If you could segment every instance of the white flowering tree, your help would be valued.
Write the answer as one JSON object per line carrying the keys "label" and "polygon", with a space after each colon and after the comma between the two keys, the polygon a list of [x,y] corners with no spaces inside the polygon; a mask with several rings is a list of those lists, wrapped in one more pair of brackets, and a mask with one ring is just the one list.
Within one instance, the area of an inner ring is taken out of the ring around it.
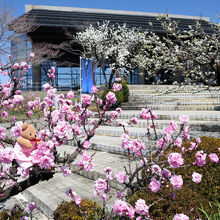
{"label": "white flowering tree", "polygon": [[144,42],[143,46],[140,51],[140,53],[135,56],[134,62],[136,61],[137,65],[144,67],[149,77],[157,75],[160,79],[158,83],[162,81],[166,82],[170,80],[173,81],[179,77],[179,81],[189,84],[200,83],[208,85],[220,85],[220,24],[210,24],[210,33],[205,32],[198,21],[194,26],[189,26],[189,30],[182,31],[178,30],[178,22],[171,20],[167,14],[158,18],[165,33],[163,36],[159,36],[152,32],[150,32]]}
{"label": "white flowering tree", "polygon": [[[94,62],[98,62],[102,70],[105,79],[105,83],[108,84],[108,87],[111,88],[113,78],[118,70],[119,72],[121,68],[126,68],[127,72],[132,69],[137,65],[134,63],[132,63],[132,59],[138,49],[145,38],[146,33],[138,30],[134,28],[129,28],[124,24],[123,26],[117,25],[110,25],[108,21],[107,21],[102,24],[98,24],[96,27],[91,25],[84,30],[76,34],[76,38],[79,43],[83,46],[83,56],[88,58],[92,58]],[[107,81],[104,64],[113,69],[112,70],[109,81]]]}

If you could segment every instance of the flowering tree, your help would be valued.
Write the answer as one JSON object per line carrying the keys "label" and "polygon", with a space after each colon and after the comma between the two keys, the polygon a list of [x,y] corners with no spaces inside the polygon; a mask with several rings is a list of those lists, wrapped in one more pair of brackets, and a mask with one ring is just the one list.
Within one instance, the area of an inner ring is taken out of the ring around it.
{"label": "flowering tree", "polygon": [[166,34],[162,36],[159,36],[151,31],[144,42],[139,54],[136,55],[135,60],[139,66],[141,66],[145,68],[148,74],[148,78],[156,75],[160,78],[157,83],[163,82],[176,81],[182,81],[186,84],[202,83],[207,85],[220,85],[220,24],[210,24],[210,28],[211,34],[204,31],[199,22],[192,26],[189,26],[189,30],[182,31],[178,30],[178,22],[170,19],[167,14],[158,18]]}
{"label": "flowering tree", "polygon": [[[128,71],[134,69],[135,65],[132,61],[132,57],[134,57],[136,52],[140,46],[146,34],[145,32],[142,32],[135,28],[128,28],[125,23],[123,26],[117,25],[110,25],[108,21],[107,21],[102,24],[98,24],[96,27],[91,25],[84,30],[76,34],[76,39],[83,47],[83,56],[90,58],[92,58],[94,62],[99,64],[102,69],[106,85],[108,82],[108,87],[111,88],[112,86],[112,81],[117,71],[120,71],[122,67]],[[105,65],[113,69],[112,70],[109,81],[107,81],[105,70]]]}
{"label": "flowering tree", "polygon": [[[92,91],[96,105],[98,117],[97,121],[89,120],[94,113],[88,109],[92,101],[91,95],[82,95],[82,104],[75,106],[72,100],[74,96],[72,91],[68,92],[66,96],[62,95],[56,96],[56,90],[49,84],[45,84],[44,88],[48,95],[42,101],[38,98],[28,102],[28,107],[26,111],[27,117],[31,119],[35,110],[38,109],[44,114],[39,114],[38,118],[44,117],[44,124],[35,126],[42,129],[37,133],[42,142],[34,149],[34,153],[31,157],[31,166],[24,168],[17,163],[18,158],[15,152],[15,138],[19,137],[23,123],[12,116],[12,121],[7,129],[2,124],[0,128],[0,148],[1,176],[0,201],[2,201],[34,184],[41,180],[52,178],[53,174],[61,171],[66,178],[73,172],[82,170],[89,171],[93,170],[94,165],[92,161],[94,154],[89,154],[90,140],[95,134],[96,129],[103,123],[111,124],[115,121],[122,110],[118,108],[114,111],[106,112],[116,101],[115,93],[111,92],[107,93],[103,109],[99,109],[102,102],[97,95],[98,89],[93,86]],[[122,148],[128,153],[128,166],[122,171],[117,174],[113,173],[109,166],[104,171],[106,178],[95,180],[95,196],[99,198],[103,201],[103,206],[101,210],[100,219],[111,219],[117,216],[131,219],[136,216],[139,219],[150,219],[149,209],[159,201],[155,201],[151,204],[146,204],[144,200],[140,199],[136,202],[134,207],[127,203],[127,199],[139,189],[144,188],[148,188],[154,193],[159,193],[162,187],[170,183],[174,190],[180,190],[184,183],[182,176],[175,174],[175,169],[182,167],[192,165],[184,163],[184,157],[187,152],[195,152],[195,157],[194,166],[205,166],[207,154],[202,151],[196,151],[201,141],[198,137],[195,142],[192,142],[190,148],[186,149],[182,147],[182,143],[190,138],[188,125],[189,117],[185,115],[180,117],[180,130],[177,132],[177,125],[174,121],[165,127],[161,136],[157,134],[154,121],[157,119],[157,115],[149,109],[143,109],[140,113],[140,117],[148,122],[147,130],[146,130],[149,140],[153,139],[157,141],[157,148],[155,152],[150,144],[148,147],[145,142],[139,139],[132,140],[129,136],[129,125],[138,123],[138,118],[132,118],[129,123],[120,120],[117,125],[122,127],[124,132],[121,137],[122,143]],[[8,74],[13,83],[7,83],[1,86],[0,94],[2,100],[0,109],[2,118],[9,118],[7,110],[23,106],[24,98],[18,88],[18,82],[13,80],[19,80],[22,72],[27,71],[28,64],[24,62],[8,66]],[[117,199],[109,213],[107,212],[106,205],[111,196],[110,183],[115,178],[119,183],[124,184],[124,188],[117,192]],[[73,142],[73,151],[71,155],[67,155],[61,156],[56,153],[59,146],[69,142]],[[75,203],[80,208],[81,199],[72,189],[68,189],[67,194]],[[209,153],[209,160],[213,163],[219,163],[219,157],[217,153]],[[192,182],[199,183],[202,179],[202,174],[194,172],[192,175]],[[183,213],[177,213],[173,219],[190,219]],[[52,67],[48,74],[52,81],[54,78],[54,70]],[[116,91],[122,88],[117,81],[113,86]],[[77,156],[81,157],[73,170],[72,166]],[[161,160],[171,148],[177,151],[169,153],[167,157]],[[6,74],[4,68],[6,67],[1,67],[2,71]],[[141,172],[146,173],[141,178]],[[144,151],[149,150],[149,155]],[[17,73],[19,77],[14,77]],[[12,137],[10,138],[9,131]]]}

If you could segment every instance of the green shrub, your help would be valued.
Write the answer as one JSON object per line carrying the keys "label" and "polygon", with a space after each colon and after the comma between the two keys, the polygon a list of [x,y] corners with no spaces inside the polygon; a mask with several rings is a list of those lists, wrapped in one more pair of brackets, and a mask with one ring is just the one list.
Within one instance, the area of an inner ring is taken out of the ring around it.
{"label": "green shrub", "polygon": [[106,90],[101,94],[101,98],[103,102],[104,105],[106,101],[106,96],[108,92],[112,92],[115,93],[115,94],[117,101],[115,104],[113,104],[111,108],[116,108],[121,105],[121,102],[122,104],[124,99],[123,92],[124,91],[120,90],[115,92],[113,90],[110,89]]}
{"label": "green shrub", "polygon": [[[177,213],[183,213],[187,215],[191,218],[199,217],[204,220],[204,216],[199,208],[202,205],[209,215],[213,215],[215,211],[208,208],[208,201],[220,201],[220,193],[219,195],[220,187],[220,168],[219,164],[213,163],[210,161],[208,155],[211,153],[215,153],[220,156],[218,149],[220,146],[220,139],[209,137],[201,137],[201,143],[196,150],[191,153],[187,151],[184,155],[184,165],[191,164],[188,166],[182,167],[171,170],[175,172],[176,175],[182,175],[184,184],[180,190],[173,190],[172,186],[168,182],[169,188],[162,187],[158,193],[154,193],[149,190],[147,185],[146,190],[139,191],[132,195],[129,201],[133,205],[140,197],[146,200],[146,204],[150,204],[154,202],[159,200],[161,197],[165,198],[160,201],[151,207],[150,214],[153,219],[169,219],[167,218],[172,217]],[[193,164],[195,160],[195,156],[196,152],[202,150],[207,154],[206,163],[205,165],[201,167]],[[195,172],[202,174],[202,180],[199,184],[192,182],[192,173]],[[172,152],[179,152],[182,150],[177,148],[167,151],[163,157],[161,157],[161,161],[167,160],[168,154]],[[190,142],[195,142],[195,139],[183,143],[183,147],[187,150],[190,146]],[[146,177],[145,176],[144,169],[142,173],[142,178]],[[170,195],[174,193],[175,195],[175,199]]]}
{"label": "green shrub", "polygon": [[203,219],[203,215],[201,211],[196,207],[200,207],[201,203],[206,210],[208,208],[207,204],[207,200],[197,193],[188,188],[173,191],[171,185],[169,188],[162,186],[159,193],[155,193],[151,191],[151,190],[147,188],[142,190],[137,191],[136,193],[132,195],[128,201],[134,208],[135,203],[138,199],[142,199],[146,201],[146,205],[149,205],[155,202],[155,204],[149,208],[149,213],[153,220],[163,220],[172,219],[175,214],[182,213],[188,215],[190,219],[194,219],[198,218]]}
{"label": "green shrub", "polygon": [[129,90],[127,83],[125,80],[122,80],[121,85],[122,83],[123,98],[124,96],[123,102],[128,102],[130,93]]}
{"label": "green shrub", "polygon": [[25,215],[22,209],[21,209],[17,207],[11,210],[5,209],[0,212],[0,219],[3,220],[18,220],[24,216],[25,216]]}
{"label": "green shrub", "polygon": [[84,219],[89,220],[95,219],[95,215],[100,213],[99,212],[100,208],[98,204],[90,200],[86,199],[82,199],[82,200],[79,207],[72,201],[70,202],[64,202],[58,206],[58,207],[54,212],[54,220],[86,220]]}

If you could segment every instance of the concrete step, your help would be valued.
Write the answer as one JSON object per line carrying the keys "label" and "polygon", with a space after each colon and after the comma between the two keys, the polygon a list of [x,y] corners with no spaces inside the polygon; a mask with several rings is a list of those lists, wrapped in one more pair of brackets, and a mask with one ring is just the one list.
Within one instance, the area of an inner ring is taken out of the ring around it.
{"label": "concrete step", "polygon": [[148,96],[144,97],[134,96],[130,96],[129,98],[129,102],[143,102],[156,103],[173,102],[182,103],[186,102],[195,103],[207,103],[205,102],[212,103],[219,103],[220,101],[220,96],[215,98],[205,97],[158,97],[160,96],[154,97]]}
{"label": "concrete step", "polygon": [[121,106],[122,110],[140,110],[143,108],[150,108],[154,111],[155,110],[167,110],[171,111],[175,110],[179,110],[184,111],[182,110],[189,111],[187,110],[196,111],[220,111],[220,105],[184,105],[162,104],[146,104],[134,105],[124,104],[124,102]]}
{"label": "concrete step", "polygon": [[[41,182],[25,190],[23,194],[29,200],[35,202],[35,203],[39,210],[43,212],[49,219],[53,219],[52,215],[54,211],[57,207],[63,201],[69,201],[69,199],[65,193],[67,189],[71,187],[81,198],[87,198],[96,202],[102,205],[100,200],[94,198],[94,180],[97,180],[99,178],[105,178],[104,172],[103,172],[105,168],[110,167],[115,175],[120,171],[124,171],[124,166],[127,166],[128,162],[128,157],[120,155],[112,154],[105,152],[90,150],[87,152],[91,155],[95,153],[93,157],[94,167],[94,171],[82,171],[73,174],[69,177],[64,177],[62,173],[55,174],[53,178],[47,181]],[[58,151],[61,155],[65,153],[72,153],[73,147],[69,145],[63,145],[59,147]],[[110,184],[113,188],[112,192],[114,193],[115,189],[122,189],[124,184],[119,184],[115,179],[110,182]],[[116,198],[114,195],[109,201],[110,208]],[[136,165],[133,161],[131,165],[132,171]],[[81,159],[79,155],[74,163],[75,164]]]}
{"label": "concrete step", "polygon": [[[191,85],[180,86],[176,85],[128,85],[130,91],[131,90],[141,90],[145,89],[152,90],[176,90],[185,91],[183,90],[192,91],[204,91],[202,90],[208,91],[207,86]],[[209,90],[214,91],[218,90],[220,89],[219,85],[218,87],[209,87]]]}
{"label": "concrete step", "polygon": [[157,100],[160,102],[156,102],[148,100],[139,100],[130,102],[125,102],[121,105],[126,106],[126,105],[130,106],[141,105],[145,104],[152,105],[156,105],[154,104],[165,106],[169,105],[180,106],[188,106],[186,105],[195,106],[199,105],[204,106],[220,106],[220,102],[219,101],[213,102],[209,101],[205,102],[197,101],[183,101],[179,102],[174,100]]}
{"label": "concrete step", "polygon": [[[119,155],[123,155],[127,156],[128,155],[128,151],[122,148],[121,145],[121,137],[116,137],[99,135],[95,135],[91,140],[90,142],[91,144],[91,149],[99,151],[102,151]],[[146,140],[144,142],[147,148],[147,150],[143,152],[146,154],[148,154],[150,150],[152,151],[156,149],[156,141],[150,141]]]}
{"label": "concrete step", "polygon": [[[117,137],[121,137],[121,136],[124,132],[122,127],[105,126],[101,126],[97,129],[96,134],[97,135],[108,136]],[[148,139],[147,134],[147,129],[140,128],[134,127],[130,127],[129,129],[130,131],[129,136],[133,138],[141,138],[146,141]],[[207,136],[220,138],[220,132],[212,132],[194,131],[190,131],[190,135],[192,138],[202,136]],[[156,129],[156,131],[159,138],[162,135],[163,131],[162,129]],[[151,130],[151,139],[152,141],[155,137],[153,130]]]}
{"label": "concrete step", "polygon": [[[219,123],[215,121],[198,121],[194,120],[196,121],[190,121],[189,124],[191,130],[194,131],[199,131],[216,132],[220,132],[220,123]],[[155,121],[156,129],[162,129],[169,124],[170,120],[157,120]],[[138,119],[138,123],[136,125],[132,124],[131,127],[144,128],[145,128],[149,125],[148,124],[147,120],[142,119]],[[128,123],[130,121],[127,119],[123,120]],[[120,121],[122,119],[118,119],[117,118],[116,123]],[[177,125],[180,125],[179,121],[176,121]],[[95,120],[96,122],[96,119],[92,119],[90,120]],[[151,122],[150,124],[152,124]]]}
{"label": "concrete step", "polygon": [[184,92],[178,92],[166,94],[157,92],[155,91],[137,90],[135,91],[130,91],[130,96],[139,96],[144,97],[144,96],[161,97],[177,97],[181,96],[186,97],[186,96],[193,97],[210,97],[215,98],[219,97],[220,93],[219,91],[217,92],[202,92],[198,93]]}
{"label": "concrete step", "polygon": [[[170,120],[179,121],[179,117],[182,115],[188,115],[190,120],[197,121],[220,121],[220,112],[218,111],[185,111],[175,110],[171,111],[161,110],[155,110],[152,112],[155,112],[157,114],[158,118],[157,120]],[[139,112],[140,114],[141,110],[135,110],[131,111],[127,110],[123,110],[121,114],[118,115],[118,119],[129,119],[133,117],[135,117],[139,118]],[[107,112],[107,114],[110,114],[110,112]],[[94,117],[97,116],[95,113]]]}
{"label": "concrete step", "polygon": [[[64,201],[71,201],[65,193],[68,188],[72,188],[81,198],[86,198],[100,203],[100,201],[94,198],[94,181],[83,176],[77,174],[73,174],[69,177],[65,177],[60,173],[56,173],[53,178],[47,181],[43,181],[35,185],[30,187],[23,192],[23,195],[29,200],[35,202],[36,206],[49,220],[53,220],[53,213],[59,205]],[[114,198],[110,199],[113,201]]]}
{"label": "concrete step", "polygon": [[[5,201],[0,203],[0,211],[4,209],[10,210],[14,208],[15,205],[19,205],[23,210],[26,210],[26,207],[29,202],[33,202],[30,200],[29,201],[24,197],[23,193],[20,193],[16,195],[11,197]],[[46,220],[48,219],[39,209],[35,208],[32,213],[32,214],[35,220],[36,219],[42,220]],[[30,215],[28,219],[29,220],[31,220]]]}

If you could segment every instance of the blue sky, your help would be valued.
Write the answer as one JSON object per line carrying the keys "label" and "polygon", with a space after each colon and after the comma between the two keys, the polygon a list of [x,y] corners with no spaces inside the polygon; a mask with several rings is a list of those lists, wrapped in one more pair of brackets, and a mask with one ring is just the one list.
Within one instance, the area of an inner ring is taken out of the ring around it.
{"label": "blue sky", "polygon": [[220,15],[220,0],[8,0],[11,1],[16,15],[20,15],[24,13],[24,5],[27,4],[45,5],[62,6],[89,8],[110,9],[123,10],[138,11],[147,12],[164,13],[168,9],[168,13],[175,14],[188,15],[197,16],[210,17],[211,22],[219,22],[219,19],[216,18],[216,14]]}

